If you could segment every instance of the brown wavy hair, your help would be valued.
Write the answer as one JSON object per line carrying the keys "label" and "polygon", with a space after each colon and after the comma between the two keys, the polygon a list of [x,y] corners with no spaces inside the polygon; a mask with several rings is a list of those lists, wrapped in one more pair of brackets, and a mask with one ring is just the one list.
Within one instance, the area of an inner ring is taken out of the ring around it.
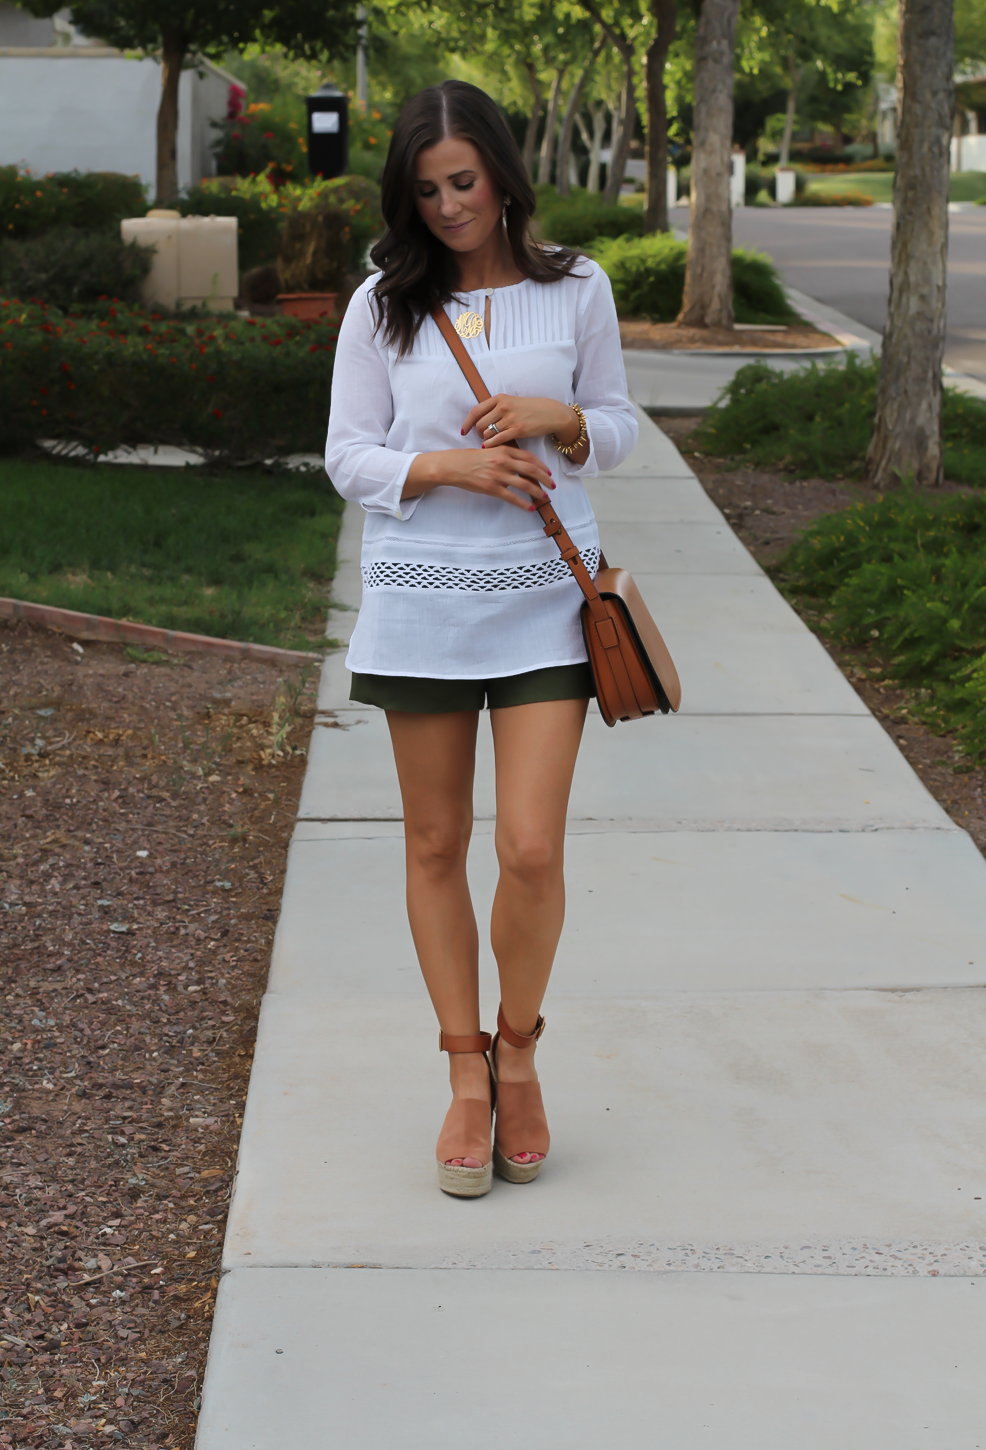
{"label": "brown wavy hair", "polygon": [[426,316],[454,298],[458,284],[455,254],[429,230],[416,209],[413,187],[417,153],[453,136],[468,140],[478,149],[497,187],[512,200],[506,211],[506,232],[515,265],[525,278],[552,283],[570,274],[580,255],[565,248],[545,248],[532,238],[530,226],[537,202],[516,143],[500,109],[484,91],[466,82],[451,80],[419,92],[403,109],[395,125],[381,181],[381,209],[388,230],[370,251],[371,260],[382,270],[373,290],[378,324],[388,345],[397,345],[399,356],[407,355]]}

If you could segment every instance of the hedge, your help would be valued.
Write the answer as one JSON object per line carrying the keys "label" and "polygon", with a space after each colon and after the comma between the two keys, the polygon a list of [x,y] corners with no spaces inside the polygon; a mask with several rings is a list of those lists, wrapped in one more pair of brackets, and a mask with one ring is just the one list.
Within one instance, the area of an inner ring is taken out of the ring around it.
{"label": "hedge", "polygon": [[138,302],[141,284],[152,266],[152,250],[134,242],[124,243],[118,233],[111,231],[85,231],[71,227],[60,227],[26,239],[0,241],[0,286],[7,295],[42,297],[46,303],[64,309],[75,309],[98,301],[100,297],[114,295],[126,302]]}
{"label": "hedge", "polygon": [[145,215],[149,207],[140,178],[109,172],[78,172],[54,173],[41,177],[14,165],[0,166],[0,236],[18,239],[36,236],[57,227],[72,227],[90,231],[116,229],[123,218]]}
{"label": "hedge", "polygon": [[338,324],[335,320],[304,322],[288,318],[241,320],[217,313],[169,320],[122,305],[104,302],[100,315],[72,318],[42,304],[0,301],[0,391],[5,399],[0,415],[0,448],[10,450],[47,437],[80,444],[99,453],[120,445],[167,444],[202,449],[213,459],[239,462],[256,461],[300,451],[322,452],[327,424],[332,368]]}
{"label": "hedge", "polygon": [[607,205],[596,194],[574,189],[568,198],[559,197],[553,186],[537,187],[537,208],[534,219],[534,228],[542,240],[577,249],[585,247],[599,237],[641,236],[644,228],[642,209],[623,205]]}
{"label": "hedge", "polygon": [[[610,278],[617,310],[621,315],[646,317],[655,322],[672,322],[680,311],[683,295],[688,244],[667,233],[657,233],[637,238],[600,239],[587,250],[600,264]],[[732,256],[733,300],[736,321],[743,323],[786,323],[796,318],[788,302],[775,268],[769,258],[755,252],[735,249]]]}

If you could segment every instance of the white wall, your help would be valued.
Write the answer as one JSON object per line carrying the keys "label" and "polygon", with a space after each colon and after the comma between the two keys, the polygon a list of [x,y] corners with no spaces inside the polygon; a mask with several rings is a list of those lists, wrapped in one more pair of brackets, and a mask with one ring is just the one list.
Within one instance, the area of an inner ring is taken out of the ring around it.
{"label": "white wall", "polygon": [[952,171],[986,171],[986,135],[966,134],[959,138],[953,136],[950,145],[950,167]]}
{"label": "white wall", "polygon": [[[98,56],[67,48],[24,53],[0,52],[0,164],[22,164],[39,173],[67,170],[104,170],[139,176],[152,193],[155,179],[156,118],[160,95],[160,65],[154,60],[129,59],[102,49]],[[225,116],[228,86],[233,77],[206,62],[199,71],[187,70],[182,74],[179,93],[178,178],[182,189],[215,172],[210,148],[215,134],[208,122]]]}

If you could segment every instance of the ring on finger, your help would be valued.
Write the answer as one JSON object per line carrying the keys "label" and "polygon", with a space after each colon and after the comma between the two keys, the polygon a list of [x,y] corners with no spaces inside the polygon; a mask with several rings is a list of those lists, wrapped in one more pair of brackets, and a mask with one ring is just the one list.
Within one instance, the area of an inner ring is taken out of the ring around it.
{"label": "ring on finger", "polygon": [[491,422],[488,426],[486,431],[491,432],[495,434],[499,433],[500,430],[495,422]]}

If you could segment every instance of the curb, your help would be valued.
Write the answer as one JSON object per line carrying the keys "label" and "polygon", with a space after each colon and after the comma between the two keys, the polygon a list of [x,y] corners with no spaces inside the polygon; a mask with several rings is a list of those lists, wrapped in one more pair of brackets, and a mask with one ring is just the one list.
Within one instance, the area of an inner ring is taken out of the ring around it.
{"label": "curb", "polygon": [[154,646],[174,652],[199,652],[230,659],[275,663],[297,663],[323,660],[321,654],[211,637],[171,630],[7,598],[0,598],[0,618],[18,619],[44,626],[81,639]]}

